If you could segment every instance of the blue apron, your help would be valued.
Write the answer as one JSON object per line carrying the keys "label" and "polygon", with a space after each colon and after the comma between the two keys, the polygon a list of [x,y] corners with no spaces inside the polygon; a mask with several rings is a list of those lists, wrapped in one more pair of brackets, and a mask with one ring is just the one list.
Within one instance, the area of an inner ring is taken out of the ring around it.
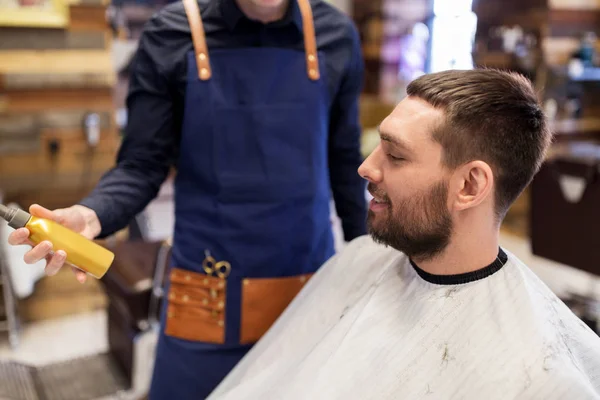
{"label": "blue apron", "polygon": [[327,151],[330,102],[326,80],[324,54],[317,52],[311,8],[308,0],[297,0],[303,15],[305,51],[273,48],[212,49],[209,56],[196,0],[184,0],[195,48],[187,56],[187,84],[180,156],[175,184],[175,222],[171,267],[161,317],[161,326],[150,396],[151,400],[171,400],[204,399],[213,390],[272,324],[311,276],[335,252],[330,216],[330,192]]}

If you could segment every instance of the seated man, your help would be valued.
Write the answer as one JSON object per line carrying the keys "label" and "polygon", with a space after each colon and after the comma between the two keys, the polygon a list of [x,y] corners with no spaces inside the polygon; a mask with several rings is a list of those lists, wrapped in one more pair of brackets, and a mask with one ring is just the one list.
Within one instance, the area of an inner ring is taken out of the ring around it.
{"label": "seated man", "polygon": [[527,186],[538,169],[551,140],[549,128],[530,82],[519,75],[490,70],[444,71],[420,77],[408,85],[408,95],[380,125],[381,142],[359,169],[373,197],[368,217],[371,236],[358,238],[324,265],[266,335],[213,393],[211,399],[544,399],[600,399],[600,339],[561,302],[524,264],[508,251],[499,247],[499,226],[509,206]]}

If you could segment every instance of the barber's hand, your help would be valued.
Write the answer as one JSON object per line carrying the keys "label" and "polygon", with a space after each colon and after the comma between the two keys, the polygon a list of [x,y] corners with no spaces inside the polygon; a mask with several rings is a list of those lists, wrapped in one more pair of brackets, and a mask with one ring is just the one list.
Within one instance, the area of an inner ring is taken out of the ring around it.
{"label": "barber's hand", "polygon": [[[80,205],[76,205],[66,208],[51,211],[34,203],[29,209],[31,215],[38,217],[52,220],[76,232],[89,239],[93,239],[101,232],[100,223],[96,214],[93,210]],[[60,250],[53,252],[51,241],[43,241],[36,245],[29,240],[30,233],[27,228],[20,228],[10,233],[7,242],[11,245],[31,245],[33,248],[24,255],[24,262],[28,264],[34,264],[43,259],[47,260],[45,270],[47,275],[55,275],[61,268],[64,264],[67,256],[64,250]],[[86,282],[86,273],[72,266],[73,271],[78,281],[82,283]]]}

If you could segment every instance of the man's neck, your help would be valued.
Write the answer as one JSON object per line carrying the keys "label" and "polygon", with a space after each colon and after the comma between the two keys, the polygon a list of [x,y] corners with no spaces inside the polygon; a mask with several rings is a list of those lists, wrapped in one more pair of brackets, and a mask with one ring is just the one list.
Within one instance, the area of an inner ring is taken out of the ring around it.
{"label": "man's neck", "polygon": [[499,233],[497,228],[480,226],[473,229],[465,229],[455,231],[450,243],[441,254],[431,259],[420,260],[416,257],[413,261],[423,270],[434,275],[451,275],[467,273],[481,269],[486,267],[495,261],[499,252]]}
{"label": "man's neck", "polygon": [[285,0],[281,2],[281,4],[275,7],[263,7],[257,6],[248,0],[235,0],[241,10],[249,19],[259,21],[263,23],[268,23],[280,20],[285,16],[290,0]]}

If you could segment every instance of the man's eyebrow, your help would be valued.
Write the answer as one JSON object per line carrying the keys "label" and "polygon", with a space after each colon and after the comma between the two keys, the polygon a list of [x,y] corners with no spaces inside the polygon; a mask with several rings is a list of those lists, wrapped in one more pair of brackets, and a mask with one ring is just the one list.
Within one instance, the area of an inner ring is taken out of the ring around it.
{"label": "man's eyebrow", "polygon": [[387,133],[383,132],[381,132],[380,128],[378,125],[377,130],[378,132],[381,140],[389,143],[397,147],[411,151],[411,148],[402,140]]}

